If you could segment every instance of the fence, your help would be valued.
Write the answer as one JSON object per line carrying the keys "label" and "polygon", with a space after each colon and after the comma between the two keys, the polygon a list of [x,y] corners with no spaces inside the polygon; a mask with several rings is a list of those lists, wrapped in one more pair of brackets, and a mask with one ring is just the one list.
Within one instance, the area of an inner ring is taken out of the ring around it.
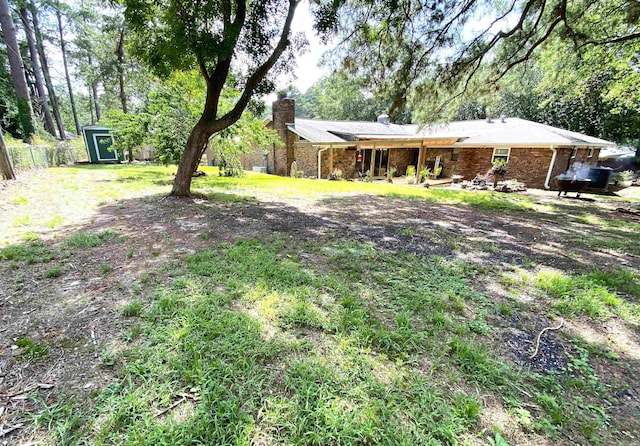
{"label": "fence", "polygon": [[82,161],[87,160],[87,155],[83,145],[69,143],[70,142],[60,142],[55,145],[30,145],[26,144],[20,145],[8,145],[7,147],[11,161],[15,170],[25,170],[37,168],[44,168],[68,164],[72,164],[78,161]]}

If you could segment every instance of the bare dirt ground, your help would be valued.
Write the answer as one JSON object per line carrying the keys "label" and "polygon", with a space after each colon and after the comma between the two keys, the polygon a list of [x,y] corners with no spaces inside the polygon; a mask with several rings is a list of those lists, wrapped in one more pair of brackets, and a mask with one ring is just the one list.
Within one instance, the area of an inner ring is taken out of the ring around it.
{"label": "bare dirt ground", "polygon": [[[556,198],[554,193],[535,192],[531,195],[543,206],[551,204],[555,211],[515,215],[458,205],[442,205],[406,199],[351,194],[318,200],[269,196],[265,191],[243,199],[178,200],[164,197],[162,187],[141,194],[123,192],[124,198],[116,201],[97,196],[86,184],[115,181],[111,172],[94,170],[76,175],[74,195],[68,190],[51,193],[52,185],[62,174],[43,171],[24,173],[18,182],[0,185],[0,241],[6,245],[24,243],[25,234],[36,233],[56,255],[51,262],[27,264],[0,260],[0,431],[18,426],[13,434],[0,435],[0,445],[30,439],[33,433],[20,424],[20,415],[29,411],[41,398],[52,404],[60,393],[51,393],[51,388],[85,399],[89,405],[95,393],[116,379],[113,366],[103,352],[117,351],[128,322],[121,315],[122,306],[133,298],[146,299],[158,285],[171,276],[173,266],[188,256],[217,242],[276,235],[299,243],[306,241],[350,240],[374,245],[391,253],[405,249],[415,254],[458,257],[492,271],[509,271],[521,268],[551,268],[567,273],[620,265],[640,271],[640,256],[606,248],[593,248],[589,242],[592,237],[625,237],[623,232],[614,230],[604,233],[601,227],[578,220],[585,213],[608,220],[640,221],[615,210],[622,202],[596,196],[594,202]],[[640,349],[640,330],[617,319],[598,325],[577,317],[564,323],[563,331],[604,343],[621,355],[616,367],[601,371],[610,385],[620,385],[619,399],[609,402],[615,416],[625,424],[630,445],[640,442]],[[531,313],[507,315],[492,322],[501,327],[500,353],[525,367],[543,371],[565,366],[567,343],[559,332],[549,332],[540,345],[541,354],[531,361],[524,346],[531,346],[540,330],[555,323],[533,307]],[[67,246],[64,239],[75,233],[97,233],[110,229],[118,235],[111,242],[87,249]],[[48,347],[47,359],[22,357],[16,343],[26,337]],[[478,289],[499,301],[509,292],[496,280],[482,279],[476,285]],[[57,277],[49,277],[53,265],[62,271]],[[54,216],[62,216],[60,225],[49,224]],[[24,217],[26,208],[34,211],[28,221]]]}

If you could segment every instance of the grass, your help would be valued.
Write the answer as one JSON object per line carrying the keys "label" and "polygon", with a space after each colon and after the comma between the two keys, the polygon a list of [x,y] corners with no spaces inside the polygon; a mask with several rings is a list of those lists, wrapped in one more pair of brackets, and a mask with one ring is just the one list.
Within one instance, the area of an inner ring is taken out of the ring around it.
{"label": "grass", "polygon": [[4,248],[0,248],[0,260],[6,260],[18,262],[23,262],[27,264],[40,263],[45,263],[57,258],[58,254],[42,241],[30,241],[26,243],[18,245],[12,245]]}
{"label": "grass", "polygon": [[[601,272],[591,272],[583,275],[569,276],[558,272],[548,271],[542,271],[537,274],[534,280],[535,286],[544,291],[554,298],[550,305],[561,314],[570,316],[585,315],[595,319],[604,319],[609,318],[614,314],[626,319],[640,320],[640,305],[625,300],[618,296],[615,289],[620,288],[632,292],[636,297],[640,296],[638,284],[638,273],[616,270],[612,275]],[[628,281],[631,277],[634,281]]]}
{"label": "grass", "polygon": [[[35,401],[30,421],[49,435],[52,444],[285,444],[306,445],[363,444],[506,444],[510,434],[491,420],[504,419],[506,425],[527,435],[533,432],[561,443],[567,433],[579,443],[606,443],[612,439],[610,411],[604,400],[613,401],[615,388],[602,382],[602,365],[620,360],[615,351],[558,333],[567,351],[558,353],[566,360],[556,372],[535,373],[503,352],[505,327],[532,310],[603,321],[615,317],[633,326],[639,318],[640,274],[622,267],[564,273],[543,269],[531,259],[512,273],[502,274],[501,267],[482,267],[451,257],[419,256],[399,251],[385,252],[372,243],[323,238],[308,242],[269,235],[224,243],[209,231],[198,234],[199,245],[207,248],[182,260],[179,256],[140,273],[139,289],[124,295],[116,308],[121,349],[108,344],[98,351],[100,366],[113,379],[85,402],[56,393]],[[541,210],[532,198],[482,193],[430,190],[395,185],[303,180],[251,174],[241,179],[217,177],[211,168],[207,177],[194,179],[194,191],[205,194],[216,207],[247,206],[264,194],[276,200],[286,196],[325,199],[341,195],[370,194],[520,213]],[[93,208],[116,200],[167,192],[174,168],[151,166],[68,167],[56,193],[80,191],[76,177],[101,169],[100,194],[91,197]],[[80,230],[55,241],[44,241],[31,225],[36,218],[29,221],[21,244],[0,248],[0,258],[13,267],[50,262],[66,255],[128,240],[125,232]],[[610,235],[617,237],[615,246],[622,251],[625,236],[633,250],[637,229],[633,224],[583,214],[584,223],[601,225],[597,249],[611,249]],[[33,361],[49,356],[47,346],[22,337],[19,357]],[[445,230],[432,230],[433,243],[466,247],[463,235],[456,239]],[[495,275],[514,300],[479,291]],[[492,256],[502,249],[499,243],[476,241],[472,248]],[[61,265],[42,265],[37,278],[62,276]],[[408,227],[395,230],[396,236],[414,239],[423,229]],[[138,260],[137,245],[124,248],[123,262]],[[110,281],[111,263],[97,263],[105,281]],[[527,293],[534,297],[527,303],[516,302],[516,295]],[[167,256],[168,248],[150,250],[152,257]],[[125,211],[130,205],[116,203],[115,211]],[[157,417],[187,394],[183,402]],[[587,238],[580,246],[596,243]]]}
{"label": "grass", "polygon": [[132,301],[126,304],[122,309],[122,315],[126,317],[135,317],[140,315],[142,310],[143,305],[141,301],[135,300],[137,301]]}
{"label": "grass", "polygon": [[45,345],[39,344],[28,338],[19,338],[16,342],[16,346],[20,349],[20,353],[23,358],[30,360],[38,359],[46,357],[49,354],[48,349]]}
{"label": "grass", "polygon": [[96,247],[113,241],[118,238],[118,232],[111,230],[106,230],[96,233],[78,232],[73,234],[66,239],[66,244],[70,247],[84,249]]}
{"label": "grass", "polygon": [[[148,308],[139,300],[130,301],[121,310],[123,317],[138,317],[139,322],[123,332],[123,338],[136,346],[117,354],[104,350],[101,355],[102,367],[120,367],[121,380],[99,393],[94,411],[70,417],[63,408],[47,408],[59,412],[59,438],[69,438],[71,443],[118,444],[247,444],[254,442],[301,444],[456,444],[480,435],[479,424],[486,409],[473,389],[477,388],[503,395],[516,420],[552,437],[568,425],[584,432],[584,438],[598,438],[607,421],[582,402],[591,401],[596,391],[587,349],[580,347],[564,376],[541,376],[513,369],[490,350],[492,329],[484,319],[496,306],[469,284],[482,270],[458,261],[401,254],[391,257],[368,244],[335,243],[324,246],[306,245],[305,252],[314,252],[314,263],[309,265],[291,251],[291,243],[276,238],[271,240],[243,240],[190,256],[185,264],[173,266],[173,280],[157,288]],[[173,404],[187,388],[192,396],[161,417],[155,415]],[[513,385],[530,393],[535,400],[526,403]],[[505,440],[497,429],[486,442]],[[530,412],[525,404],[536,404],[542,412]],[[317,269],[318,261],[328,267]]]}

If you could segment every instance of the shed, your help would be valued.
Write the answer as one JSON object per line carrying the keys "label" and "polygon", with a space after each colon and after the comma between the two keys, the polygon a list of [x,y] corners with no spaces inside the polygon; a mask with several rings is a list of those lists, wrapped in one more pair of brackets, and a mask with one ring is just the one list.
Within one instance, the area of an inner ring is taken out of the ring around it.
{"label": "shed", "polygon": [[83,129],[83,136],[90,164],[91,163],[115,163],[123,161],[123,155],[116,150],[110,149],[114,141],[109,128],[101,126],[85,126]]}

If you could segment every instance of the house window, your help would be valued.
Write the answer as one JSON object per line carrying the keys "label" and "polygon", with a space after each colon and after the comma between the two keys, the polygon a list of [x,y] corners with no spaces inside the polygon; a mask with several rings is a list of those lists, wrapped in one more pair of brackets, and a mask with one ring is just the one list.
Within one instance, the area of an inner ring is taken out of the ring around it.
{"label": "house window", "polygon": [[499,160],[503,160],[506,163],[508,163],[510,154],[510,148],[494,148],[492,159],[492,163],[494,163]]}
{"label": "house window", "polygon": [[570,156],[571,159],[575,158],[577,154],[577,150],[576,148],[572,148]]}
{"label": "house window", "polygon": [[453,151],[451,158],[452,161],[456,161],[458,160],[459,152],[460,149],[458,148],[454,148]]}
{"label": "house window", "polygon": [[589,148],[588,153],[588,157],[590,158],[594,156],[594,150],[593,148]]}

